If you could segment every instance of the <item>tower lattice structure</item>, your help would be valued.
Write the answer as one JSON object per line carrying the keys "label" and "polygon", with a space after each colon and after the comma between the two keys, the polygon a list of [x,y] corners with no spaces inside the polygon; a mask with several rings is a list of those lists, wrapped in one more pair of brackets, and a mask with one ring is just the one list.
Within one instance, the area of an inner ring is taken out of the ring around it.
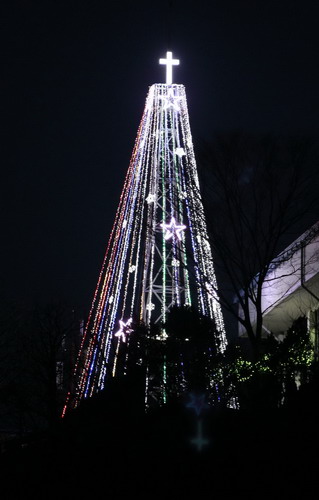
{"label": "tower lattice structure", "polygon": [[[83,337],[74,372],[74,394],[70,394],[65,408],[77,406],[80,401],[102,390],[110,377],[125,374],[130,361],[130,352],[133,348],[132,338],[136,325],[144,324],[144,336],[151,336],[150,330],[157,324],[157,333],[154,342],[166,343],[165,321],[172,306],[190,306],[201,315],[212,319],[215,323],[217,340],[216,349],[220,352],[224,351],[227,343],[222,313],[218,299],[217,285],[198,177],[184,85],[172,83],[171,68],[176,62],[168,52],[167,59],[162,60],[167,66],[166,84],[155,84],[150,87],[121,196]],[[147,405],[155,385],[160,386],[160,400],[165,403],[165,387],[166,367],[164,358],[160,372],[155,377],[146,360],[145,385],[145,400]],[[185,380],[181,369],[179,386],[185,386]],[[135,363],[144,362],[135,355]]]}

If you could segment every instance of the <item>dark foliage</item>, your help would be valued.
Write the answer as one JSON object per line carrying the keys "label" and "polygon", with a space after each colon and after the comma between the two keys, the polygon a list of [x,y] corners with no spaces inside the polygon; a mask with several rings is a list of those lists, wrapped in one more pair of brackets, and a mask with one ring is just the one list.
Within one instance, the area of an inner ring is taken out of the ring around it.
{"label": "dark foliage", "polygon": [[317,221],[318,205],[318,153],[316,144],[307,138],[299,137],[260,137],[237,133],[233,134],[221,134],[202,147],[199,164],[199,169],[204,202],[219,284],[218,296],[224,309],[246,331],[256,358],[261,354],[263,323],[262,294],[263,285],[273,260],[293,240]]}

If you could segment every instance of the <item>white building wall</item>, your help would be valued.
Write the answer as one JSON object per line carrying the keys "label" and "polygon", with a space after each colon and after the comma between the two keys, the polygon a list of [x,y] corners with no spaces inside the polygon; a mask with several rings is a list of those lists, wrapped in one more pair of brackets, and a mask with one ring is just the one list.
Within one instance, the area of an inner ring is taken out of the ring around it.
{"label": "white building wall", "polygon": [[[319,301],[319,262],[319,223],[317,223],[289,246],[274,260],[272,268],[268,273],[262,289],[262,308],[264,319],[265,334],[270,331],[276,334],[282,333],[290,327],[294,320],[303,315],[307,315],[309,311],[318,307]],[[251,303],[250,312],[253,324],[256,317],[254,305]],[[239,335],[245,335],[243,327],[239,324]]]}

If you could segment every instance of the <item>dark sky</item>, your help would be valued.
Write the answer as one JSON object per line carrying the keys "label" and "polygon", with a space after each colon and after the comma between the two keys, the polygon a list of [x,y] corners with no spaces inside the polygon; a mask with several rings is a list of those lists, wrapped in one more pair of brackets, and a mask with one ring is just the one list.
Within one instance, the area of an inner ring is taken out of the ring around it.
{"label": "dark sky", "polygon": [[173,80],[186,86],[192,131],[195,143],[217,131],[237,130],[260,132],[319,135],[318,2],[285,0],[269,1],[248,0],[129,2],[87,0],[61,1],[11,0],[1,6],[1,179],[1,295],[8,298],[33,302],[60,298],[76,305],[89,306],[108,239],[149,85],[164,81],[165,68],[158,65],[158,58],[164,57],[170,37],[173,53],[181,62]]}

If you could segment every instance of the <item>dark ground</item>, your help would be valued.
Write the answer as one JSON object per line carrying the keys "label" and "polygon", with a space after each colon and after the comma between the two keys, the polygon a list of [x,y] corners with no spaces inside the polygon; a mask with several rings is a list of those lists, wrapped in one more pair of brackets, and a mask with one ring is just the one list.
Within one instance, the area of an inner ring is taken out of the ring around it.
{"label": "dark ground", "polygon": [[[144,494],[152,498],[167,497],[178,497],[236,498],[244,494],[246,498],[318,498],[317,492],[318,407],[309,388],[299,393],[291,407],[278,409],[232,410],[205,409],[199,418],[194,411],[181,403],[156,410],[147,415],[137,409],[128,398],[124,404],[104,396],[91,400],[72,412],[51,432],[21,440],[13,440],[2,455],[2,499],[30,498],[43,499],[59,496],[84,497],[97,495],[106,499],[110,494],[119,497]],[[202,420],[203,435],[210,443],[199,452],[190,440],[196,436],[198,419]]]}

